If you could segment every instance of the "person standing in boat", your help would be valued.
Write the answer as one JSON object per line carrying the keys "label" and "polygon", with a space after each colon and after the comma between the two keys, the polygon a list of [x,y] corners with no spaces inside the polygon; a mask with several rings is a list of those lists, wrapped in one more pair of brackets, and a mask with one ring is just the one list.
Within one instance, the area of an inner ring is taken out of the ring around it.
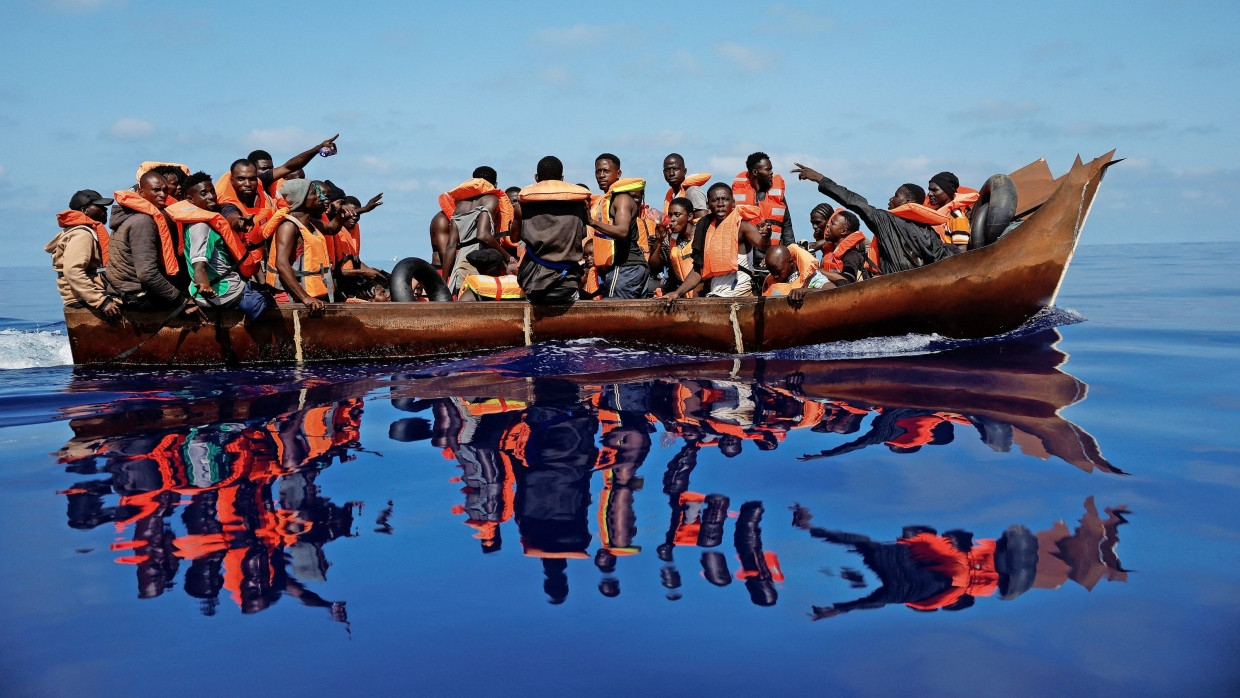
{"label": "person standing in boat", "polygon": [[538,162],[533,185],[524,188],[518,194],[523,216],[521,232],[525,253],[518,270],[518,281],[531,304],[540,305],[572,303],[578,299],[582,272],[583,248],[587,226],[589,190],[563,181],[563,164],[556,156],[546,156]]}
{"label": "person standing in boat", "polygon": [[279,193],[290,204],[287,211],[281,210],[273,220],[276,225],[267,266],[266,280],[268,285],[287,293],[291,301],[305,304],[312,315],[321,314],[327,301],[335,302],[331,260],[324,234],[319,229],[319,219],[325,210],[324,195],[318,183],[304,180],[285,181]]}
{"label": "person standing in boat", "polygon": [[[746,160],[746,171],[737,174],[732,183],[732,190],[737,205],[752,205],[761,208],[761,228],[763,232],[785,246],[796,243],[786,200],[785,184],[782,176],[775,174],[769,156],[760,150],[749,155]],[[760,286],[766,275],[763,250],[757,250],[754,255],[755,282]]]}
{"label": "person standing in boat", "polygon": [[629,299],[645,297],[650,275],[646,249],[641,245],[653,227],[641,214],[646,180],[638,178],[622,178],[619,158],[611,153],[602,153],[595,161],[596,180],[603,194],[595,198],[591,211],[589,224],[592,230],[594,265],[598,272],[604,299]]}
{"label": "person standing in boat", "polygon": [[121,317],[120,300],[105,290],[101,271],[107,262],[108,231],[106,226],[108,214],[106,207],[113,204],[113,199],[104,198],[95,190],[80,190],[72,196],[67,210],[57,214],[57,222],[61,229],[44,248],[52,257],[52,265],[57,275],[57,283],[65,308],[89,308],[111,321]]}
{"label": "person standing in boat", "polygon": [[434,252],[441,264],[441,272],[453,294],[458,294],[465,277],[479,272],[467,262],[466,255],[476,246],[497,250],[514,272],[518,261],[498,240],[509,231],[513,218],[513,208],[506,194],[497,188],[497,175],[492,167],[482,166],[474,170],[472,178],[439,196],[438,201],[441,211],[433,217],[430,227],[431,238]]}
{"label": "person standing in boat", "polygon": [[663,160],[663,174],[669,187],[663,206],[663,214],[669,214],[671,205],[676,198],[687,198],[691,203],[691,212],[694,222],[709,213],[706,194],[700,187],[709,182],[712,173],[687,174],[687,170],[683,157],[677,153],[671,153]]}
{"label": "person standing in boat", "polygon": [[180,228],[163,212],[167,199],[167,183],[165,177],[154,171],[147,171],[140,179],[137,191],[124,190],[113,193],[116,203],[111,214],[112,235],[109,240],[109,267],[106,273],[107,284],[120,295],[126,308],[135,311],[157,311],[183,307],[186,317],[201,317],[198,308],[185,293],[189,279],[179,260],[181,247]]}
{"label": "person standing in boat", "polygon": [[943,242],[933,226],[946,224],[949,220],[946,216],[924,205],[925,193],[920,186],[910,183],[902,184],[889,200],[887,210],[876,209],[865,198],[836,183],[814,169],[795,162],[796,167],[791,171],[801,179],[816,182],[820,192],[856,214],[874,234],[873,244],[877,249],[878,271],[884,274],[914,269],[949,257],[959,252],[955,246]]}
{"label": "person standing in boat", "polygon": [[752,295],[753,250],[766,250],[769,245],[769,226],[764,234],[756,225],[761,222],[760,207],[736,204],[730,186],[717,182],[708,190],[708,201],[713,214],[698,222],[692,245],[693,269],[679,288],[663,297],[677,300],[706,281],[706,297],[723,297],[734,298]]}

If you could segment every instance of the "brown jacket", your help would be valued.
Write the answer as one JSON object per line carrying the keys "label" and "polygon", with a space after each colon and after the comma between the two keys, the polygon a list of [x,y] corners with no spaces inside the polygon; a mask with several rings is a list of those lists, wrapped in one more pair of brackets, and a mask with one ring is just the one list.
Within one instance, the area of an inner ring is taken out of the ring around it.
{"label": "brown jacket", "polygon": [[74,226],[60,230],[45,246],[45,251],[52,255],[52,265],[57,274],[57,284],[65,307],[100,309],[110,297],[105,293],[102,276],[98,273],[102,263],[99,243],[91,229],[85,226]]}

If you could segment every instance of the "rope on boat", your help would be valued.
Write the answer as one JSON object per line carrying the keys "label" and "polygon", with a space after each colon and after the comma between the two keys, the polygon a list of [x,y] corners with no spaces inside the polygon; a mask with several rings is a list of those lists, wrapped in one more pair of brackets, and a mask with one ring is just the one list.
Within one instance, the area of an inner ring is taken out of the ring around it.
{"label": "rope on boat", "polygon": [[736,354],[744,354],[744,349],[742,332],[740,327],[737,313],[739,304],[733,303],[730,308],[730,321],[734,332],[735,350]]}
{"label": "rope on boat", "polygon": [[524,337],[525,346],[529,347],[532,343],[532,305],[527,304],[524,309],[523,321]]}
{"label": "rope on boat", "polygon": [[295,361],[298,366],[302,365],[304,360],[301,333],[300,310],[293,310],[292,314],[293,316],[294,335],[295,349]]}

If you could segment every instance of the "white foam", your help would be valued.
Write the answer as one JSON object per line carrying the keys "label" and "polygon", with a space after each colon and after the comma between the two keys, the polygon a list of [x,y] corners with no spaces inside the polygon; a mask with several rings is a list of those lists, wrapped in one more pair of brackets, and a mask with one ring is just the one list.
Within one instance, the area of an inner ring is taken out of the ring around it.
{"label": "white foam", "polygon": [[73,363],[67,335],[61,332],[37,330],[2,329],[0,333],[0,369],[17,369],[69,365]]}

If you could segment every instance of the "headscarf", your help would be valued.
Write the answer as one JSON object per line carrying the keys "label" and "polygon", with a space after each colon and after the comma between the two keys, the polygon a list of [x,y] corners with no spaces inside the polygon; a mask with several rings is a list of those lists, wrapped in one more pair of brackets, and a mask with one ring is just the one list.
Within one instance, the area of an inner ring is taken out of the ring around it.
{"label": "headscarf", "polygon": [[311,184],[311,180],[301,179],[295,180],[285,180],[278,193],[288,202],[288,207],[290,212],[298,210],[305,203]]}

